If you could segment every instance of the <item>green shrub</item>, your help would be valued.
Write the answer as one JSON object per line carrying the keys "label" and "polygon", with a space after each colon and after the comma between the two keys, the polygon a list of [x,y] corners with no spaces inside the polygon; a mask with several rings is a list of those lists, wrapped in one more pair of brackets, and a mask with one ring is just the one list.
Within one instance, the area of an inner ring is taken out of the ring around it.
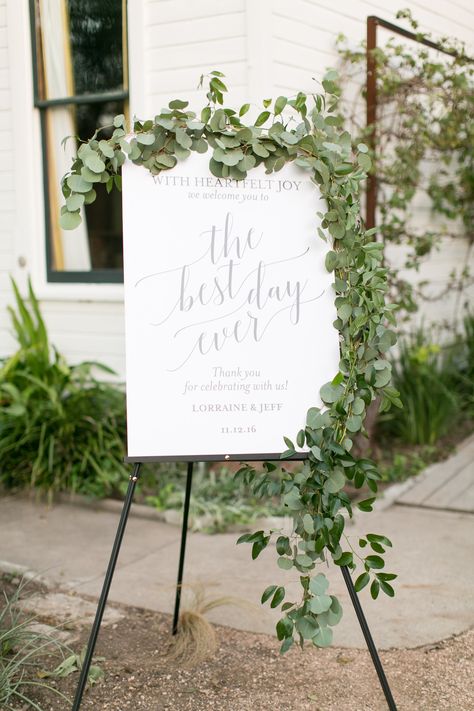
{"label": "green shrub", "polygon": [[434,446],[424,446],[420,452],[416,450],[403,453],[395,452],[390,453],[386,451],[384,453],[384,458],[379,462],[379,466],[383,482],[401,482],[420,473],[431,463],[437,459],[438,451]]}
{"label": "green shrub", "polygon": [[394,410],[389,414],[380,418],[379,431],[383,436],[394,437],[407,444],[418,445],[431,445],[455,426],[461,410],[461,398],[453,386],[456,375],[451,348],[442,349],[440,346],[430,343],[425,333],[421,329],[410,338],[401,342],[399,356],[392,364],[392,384],[399,392],[403,406],[403,410]]}
{"label": "green shrub", "polygon": [[[190,504],[190,513],[191,525],[194,530],[203,530],[208,533],[215,533],[227,530],[230,526],[250,524],[263,517],[283,515],[287,512],[278,499],[269,497],[259,498],[224,466],[218,472],[199,465],[195,467]],[[146,502],[161,511],[172,509],[182,511],[184,503],[186,476],[184,469],[176,467],[166,473],[166,477],[154,476],[156,495],[146,496]],[[144,486],[149,489],[153,483],[150,467],[145,470]]]}
{"label": "green shrub", "polygon": [[464,409],[471,418],[474,417],[474,314],[468,312],[463,319],[463,334],[460,338],[457,345],[456,370],[455,384],[461,400]]}
{"label": "green shrub", "polygon": [[123,463],[126,425],[124,395],[118,386],[101,382],[93,376],[94,371],[114,372],[102,364],[86,362],[71,367],[50,343],[38,303],[30,283],[28,301],[22,298],[16,284],[12,281],[17,310],[9,309],[19,347],[16,353],[6,360],[0,370],[0,481],[7,487],[33,487],[52,493],[66,490],[96,496],[104,495],[113,491],[129,475]]}

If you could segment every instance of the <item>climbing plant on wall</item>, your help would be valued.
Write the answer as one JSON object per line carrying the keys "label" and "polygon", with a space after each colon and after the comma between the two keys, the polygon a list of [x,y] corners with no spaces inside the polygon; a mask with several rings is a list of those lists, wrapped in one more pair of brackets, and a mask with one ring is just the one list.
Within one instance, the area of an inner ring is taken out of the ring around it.
{"label": "climbing plant on wall", "polygon": [[334,274],[334,294],[337,316],[334,326],[340,333],[340,363],[334,378],[320,389],[323,407],[313,407],[307,412],[306,427],[297,433],[295,440],[286,437],[282,461],[295,455],[296,447],[307,449],[308,456],[299,472],[284,467],[275,481],[276,463],[265,462],[261,471],[245,463],[237,473],[258,495],[281,495],[284,505],[294,520],[294,531],[290,537],[274,531],[259,531],[240,537],[239,543],[249,542],[254,560],[275,537],[278,567],[299,574],[301,593],[299,600],[288,600],[283,586],[272,585],[263,592],[262,602],[281,609],[282,615],[276,629],[284,652],[296,641],[310,640],[317,646],[330,645],[333,627],[343,614],[338,598],[328,593],[328,582],[322,568],[328,560],[353,570],[357,591],[368,585],[375,599],[381,591],[393,597],[391,582],[396,576],[384,571],[384,552],[392,543],[382,534],[368,534],[353,545],[345,535],[346,519],[353,516],[353,506],[345,488],[348,482],[359,489],[365,485],[374,495],[356,505],[360,511],[371,512],[380,476],[373,461],[355,458],[351,452],[355,435],[364,431],[364,416],[371,401],[380,396],[382,411],[400,403],[397,392],[390,386],[391,368],[385,354],[395,342],[393,305],[386,303],[387,270],[382,264],[382,245],[373,241],[373,231],[365,231],[360,218],[359,189],[371,165],[367,146],[362,142],[355,148],[338,112],[337,72],[330,70],[324,78],[322,93],[265,100],[255,122],[245,125],[242,118],[251,110],[248,103],[235,110],[224,106],[226,88],[221,72],[211,72],[206,105],[198,114],[190,110],[186,101],[176,99],[151,120],[135,120],[130,134],[123,115],[115,118],[113,135],[105,141],[98,132],[80,146],[70,172],[61,181],[65,199],[60,224],[68,230],[80,224],[82,206],[95,200],[95,184],[104,183],[108,191],[121,186],[120,168],[127,159],[157,175],[189,157],[193,151],[210,154],[209,169],[213,176],[243,181],[254,167],[264,164],[267,174],[278,171],[291,161],[309,172],[328,205],[326,211],[315,216],[315,238],[330,242],[325,267]]}
{"label": "climbing plant on wall", "polygon": [[[414,288],[412,279],[402,278],[400,268],[389,268],[392,297],[407,312],[414,311],[422,301],[442,298],[451,289],[458,290],[458,304],[462,304],[463,289],[473,283],[468,266],[474,242],[474,129],[472,119],[474,108],[474,65],[463,44],[446,37],[438,40],[441,52],[404,38],[391,38],[373,51],[377,75],[377,116],[375,137],[372,142],[371,129],[365,126],[365,106],[358,100],[348,102],[347,89],[352,82],[360,82],[359,99],[365,93],[366,47],[364,41],[357,48],[349,47],[346,38],[339,36],[338,48],[342,63],[338,89],[342,97],[341,106],[347,125],[357,141],[365,140],[374,147],[370,152],[377,181],[377,232],[385,246],[400,245],[405,249],[402,269],[418,270],[421,263],[440,243],[443,238],[466,239],[465,259],[451,275],[449,282],[441,291],[435,292],[424,282]],[[400,11],[396,17],[408,19],[420,43],[430,35],[419,32],[417,23],[408,11]],[[422,224],[414,222],[413,216],[417,209],[417,204],[423,206],[425,218]]]}

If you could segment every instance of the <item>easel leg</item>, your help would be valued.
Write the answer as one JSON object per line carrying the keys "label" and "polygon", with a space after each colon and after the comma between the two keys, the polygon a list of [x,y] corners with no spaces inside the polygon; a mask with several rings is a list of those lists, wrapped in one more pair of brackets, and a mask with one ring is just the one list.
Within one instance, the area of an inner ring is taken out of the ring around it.
{"label": "easel leg", "polygon": [[178,570],[176,594],[172,628],[172,634],[176,635],[178,627],[180,608],[184,564],[187,536],[188,523],[193,471],[193,462],[188,462],[187,473],[185,496],[182,525],[180,553]]}
{"label": "easel leg", "polygon": [[79,680],[72,708],[72,711],[78,711],[80,707],[98,635],[115,569],[130,509],[135,488],[139,475],[141,464],[136,462],[130,478],[127,492],[110,558],[103,585],[93,625],[89,639],[86,654],[83,662]]}
{"label": "easel leg", "polygon": [[397,711],[397,709],[385,673],[366,620],[356,591],[355,590],[349,569],[345,566],[341,566],[341,570],[355,611],[360,625],[369,651],[387,702],[390,711]]}

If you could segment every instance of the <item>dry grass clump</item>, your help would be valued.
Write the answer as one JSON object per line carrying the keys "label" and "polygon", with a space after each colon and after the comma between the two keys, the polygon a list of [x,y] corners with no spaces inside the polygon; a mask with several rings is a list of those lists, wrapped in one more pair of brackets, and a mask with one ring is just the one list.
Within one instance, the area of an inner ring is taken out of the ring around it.
{"label": "dry grass clump", "polygon": [[249,602],[230,596],[222,596],[218,597],[208,596],[205,585],[201,583],[183,585],[183,610],[180,614],[177,633],[173,638],[167,653],[169,659],[183,667],[191,668],[197,666],[212,656],[217,648],[217,641],[214,627],[205,616],[213,609],[228,605],[237,605],[241,607],[249,607]]}

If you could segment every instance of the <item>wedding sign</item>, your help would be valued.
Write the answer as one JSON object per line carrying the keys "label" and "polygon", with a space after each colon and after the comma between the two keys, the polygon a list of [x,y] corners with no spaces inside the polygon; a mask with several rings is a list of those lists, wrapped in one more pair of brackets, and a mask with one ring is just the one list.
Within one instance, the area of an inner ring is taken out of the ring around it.
{"label": "wedding sign", "polygon": [[252,456],[277,458],[286,447],[282,436],[294,437],[304,425],[308,407],[321,405],[318,389],[338,371],[339,347],[332,278],[323,265],[328,247],[316,233],[320,221],[316,213],[327,210],[309,173],[289,163],[278,173],[266,175],[263,165],[254,169],[246,180],[215,177],[209,172],[209,155],[195,154],[157,177],[128,161],[123,166],[123,194],[128,448],[129,459],[192,457],[199,460]]}

